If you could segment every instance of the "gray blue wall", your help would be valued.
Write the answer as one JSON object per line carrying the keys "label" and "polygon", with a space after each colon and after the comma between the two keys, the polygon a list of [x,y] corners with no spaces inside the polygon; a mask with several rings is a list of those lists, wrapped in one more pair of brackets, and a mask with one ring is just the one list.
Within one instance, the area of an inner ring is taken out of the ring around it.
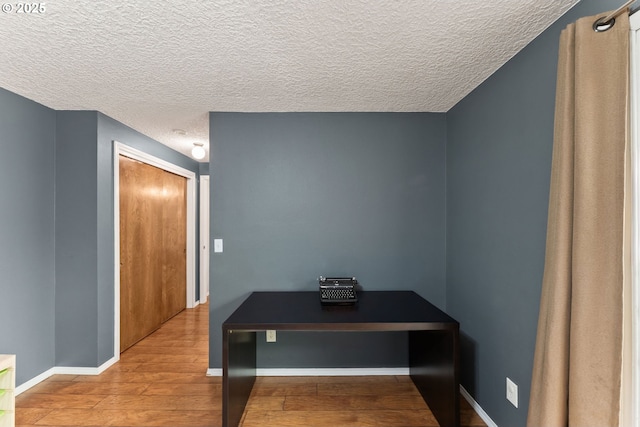
{"label": "gray blue wall", "polygon": [[99,305],[96,290],[97,267],[96,222],[98,210],[97,176],[96,172],[97,156],[97,113],[93,111],[57,111],[56,148],[56,292],[55,299],[56,317],[56,366],[71,366],[94,367],[108,359],[99,360],[97,352],[97,335],[98,319],[96,315]]}
{"label": "gray blue wall", "polygon": [[[559,33],[565,26],[581,17],[620,7],[621,0],[584,0],[574,8],[451,110],[447,114],[447,311],[460,322],[463,335],[462,368],[462,384],[499,426],[522,426],[526,421],[543,269],[553,133],[553,124]],[[507,376],[519,385],[519,410],[512,406],[505,398]]]}
{"label": "gray blue wall", "polygon": [[[401,289],[414,290],[443,308],[445,304],[445,114],[343,113],[211,113],[210,118],[211,152],[211,237],[224,238],[224,253],[211,253],[210,367],[221,367],[221,324],[250,292],[258,290],[317,290],[317,276],[356,276],[366,290]],[[344,366],[408,366],[401,337],[368,335],[350,339],[319,334],[312,338],[282,333],[277,343],[259,346],[258,355],[260,367]],[[390,347],[400,352],[386,351]]]}
{"label": "gray blue wall", "polygon": [[55,111],[0,88],[0,212],[0,326],[0,353],[17,354],[18,360],[17,382],[21,383],[38,375],[53,366],[55,357],[54,350],[55,246],[54,217],[55,146],[56,115]]}

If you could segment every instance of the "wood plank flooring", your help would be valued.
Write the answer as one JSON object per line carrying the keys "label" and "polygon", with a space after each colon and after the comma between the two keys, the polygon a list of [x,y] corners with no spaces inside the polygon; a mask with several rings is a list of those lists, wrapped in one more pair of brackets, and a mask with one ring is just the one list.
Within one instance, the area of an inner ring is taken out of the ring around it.
{"label": "wood plank flooring", "polygon": [[[124,427],[220,427],[222,418],[222,386],[220,377],[205,376],[208,365],[208,304],[181,312],[158,330],[122,354],[120,361],[98,376],[55,375],[16,397],[16,427],[53,427],[72,426],[95,427],[111,426]],[[376,427],[438,426],[433,416],[409,378],[405,376],[371,376],[367,377],[258,377],[241,423],[241,427]],[[487,426],[461,398],[461,426],[466,427]]]}

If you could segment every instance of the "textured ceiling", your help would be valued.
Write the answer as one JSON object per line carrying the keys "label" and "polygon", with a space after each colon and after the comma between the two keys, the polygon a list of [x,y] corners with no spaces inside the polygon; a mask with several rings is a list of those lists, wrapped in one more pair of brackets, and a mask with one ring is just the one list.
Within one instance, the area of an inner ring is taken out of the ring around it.
{"label": "textured ceiling", "polygon": [[[194,141],[208,145],[208,111],[264,112],[281,111],[349,111],[446,112],[579,0],[241,0],[189,1],[49,0],[41,13],[17,13],[18,3],[6,3],[0,16],[0,86],[57,110],[97,110],[187,155]],[[187,135],[177,135],[173,129],[184,129]]]}

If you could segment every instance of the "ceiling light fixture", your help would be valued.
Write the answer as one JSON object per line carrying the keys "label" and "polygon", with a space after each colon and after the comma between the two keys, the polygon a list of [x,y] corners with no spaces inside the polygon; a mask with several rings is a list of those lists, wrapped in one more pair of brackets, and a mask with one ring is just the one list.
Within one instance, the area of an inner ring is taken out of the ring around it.
{"label": "ceiling light fixture", "polygon": [[195,142],[194,141],[194,146],[192,149],[192,155],[195,159],[199,160],[204,158],[206,154],[206,152],[203,146],[203,143]]}

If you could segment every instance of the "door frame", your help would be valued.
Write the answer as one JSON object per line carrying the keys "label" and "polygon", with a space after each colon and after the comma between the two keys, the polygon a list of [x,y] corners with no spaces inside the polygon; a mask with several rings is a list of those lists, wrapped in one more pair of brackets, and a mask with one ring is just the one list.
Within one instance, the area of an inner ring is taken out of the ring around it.
{"label": "door frame", "polygon": [[210,196],[210,175],[200,175],[200,182],[199,200],[200,204],[200,250],[200,292],[199,303],[205,303],[210,293],[209,285],[210,267],[209,257],[210,235],[210,227],[209,214],[210,208],[209,204]]}
{"label": "door frame", "polygon": [[196,202],[197,187],[196,173],[114,140],[113,145],[114,172],[113,177],[114,199],[114,357],[119,361],[120,351],[120,214],[119,203],[120,199],[119,182],[119,157],[122,155],[183,177],[187,179],[186,202],[187,227],[186,258],[186,308],[192,308],[196,306],[196,224],[197,219]]}

